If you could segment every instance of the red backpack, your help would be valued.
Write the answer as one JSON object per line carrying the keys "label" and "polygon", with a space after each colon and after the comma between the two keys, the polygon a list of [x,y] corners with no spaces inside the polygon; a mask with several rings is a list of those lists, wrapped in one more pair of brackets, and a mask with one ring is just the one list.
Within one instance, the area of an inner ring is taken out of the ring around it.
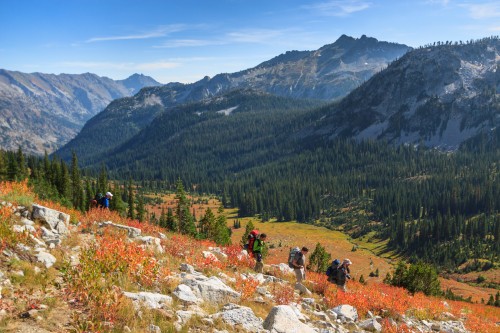
{"label": "red backpack", "polygon": [[248,241],[246,245],[246,248],[249,254],[252,253],[253,253],[253,247],[256,239],[258,238],[259,232],[259,231],[255,229],[251,231],[248,236]]}

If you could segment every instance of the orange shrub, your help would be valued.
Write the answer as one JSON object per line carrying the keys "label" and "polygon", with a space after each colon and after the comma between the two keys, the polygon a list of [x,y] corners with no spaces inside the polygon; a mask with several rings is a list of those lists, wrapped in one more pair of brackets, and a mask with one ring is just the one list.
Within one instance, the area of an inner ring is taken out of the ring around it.
{"label": "orange shrub", "polygon": [[259,284],[258,280],[252,278],[248,278],[244,279],[241,275],[236,276],[236,281],[235,288],[236,290],[241,293],[241,300],[246,300],[252,296],[255,292]]}
{"label": "orange shrub", "polygon": [[284,305],[289,304],[294,300],[294,288],[289,284],[274,283],[271,293],[273,294],[275,302],[280,305]]}

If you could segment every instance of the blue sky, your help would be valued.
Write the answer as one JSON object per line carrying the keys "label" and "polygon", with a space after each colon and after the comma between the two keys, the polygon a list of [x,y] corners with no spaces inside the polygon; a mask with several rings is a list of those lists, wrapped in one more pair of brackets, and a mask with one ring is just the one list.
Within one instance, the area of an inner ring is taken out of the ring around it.
{"label": "blue sky", "polygon": [[308,1],[290,0],[68,0],[0,0],[0,68],[25,72],[60,73],[76,74],[89,72],[115,79],[123,79],[134,73],[149,75],[161,82],[194,82],[204,77],[226,72],[230,73],[253,67],[264,61],[290,50],[314,50],[333,42],[342,34],[358,38],[364,34],[381,40],[402,43],[415,47],[436,41],[456,41],[474,39],[500,34],[500,0],[312,0]]}

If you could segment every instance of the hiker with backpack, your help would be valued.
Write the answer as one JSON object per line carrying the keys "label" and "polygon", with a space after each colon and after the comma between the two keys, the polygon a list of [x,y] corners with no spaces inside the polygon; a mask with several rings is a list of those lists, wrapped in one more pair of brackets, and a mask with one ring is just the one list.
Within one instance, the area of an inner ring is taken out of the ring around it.
{"label": "hiker with backpack", "polygon": [[336,283],[337,279],[337,271],[341,263],[339,259],[334,259],[331,264],[327,269],[326,274],[328,277],[328,282],[335,283]]}
{"label": "hiker with backpack", "polygon": [[94,198],[91,202],[91,207],[94,208],[102,208],[109,209],[109,200],[111,200],[113,196],[114,195],[110,192],[106,192],[106,193],[103,197],[102,193],[97,193]]}
{"label": "hiker with backpack", "polygon": [[253,256],[253,246],[255,242],[255,241],[259,236],[259,231],[256,229],[255,229],[251,231],[250,232],[247,237],[247,242],[244,246],[244,249],[247,250],[248,255]]}
{"label": "hiker with backpack", "polygon": [[296,274],[297,283],[301,283],[306,277],[306,268],[305,270],[306,255],[309,251],[307,247],[301,247],[303,248],[299,251],[292,249],[290,256],[294,258],[288,258],[291,259],[291,266],[289,261],[289,264],[294,270],[295,276]]}
{"label": "hiker with backpack", "polygon": [[336,283],[339,289],[345,292],[347,291],[346,286],[345,286],[348,279],[351,279],[349,266],[353,263],[348,259],[344,259],[344,260],[341,265],[337,268],[336,273],[335,283]]}
{"label": "hiker with backpack", "polygon": [[268,236],[264,233],[262,233],[253,243],[253,254],[256,259],[256,262],[254,270],[259,273],[263,273],[263,269],[264,265],[262,259],[262,254],[265,244],[265,240]]}

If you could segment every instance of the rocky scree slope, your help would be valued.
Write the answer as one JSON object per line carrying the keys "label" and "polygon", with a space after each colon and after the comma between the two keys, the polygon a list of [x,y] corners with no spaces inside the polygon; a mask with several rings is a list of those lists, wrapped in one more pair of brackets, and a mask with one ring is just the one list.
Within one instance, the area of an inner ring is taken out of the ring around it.
{"label": "rocky scree slope", "polygon": [[338,136],[353,137],[360,139],[383,139],[396,144],[406,143],[413,144],[422,144],[447,150],[457,149],[461,143],[481,133],[488,133],[500,124],[500,40],[496,38],[486,38],[481,40],[464,44],[450,44],[420,48],[409,52],[347,96],[338,104],[322,109],[315,125],[308,128],[301,133],[301,137],[326,138],[333,138]]}

